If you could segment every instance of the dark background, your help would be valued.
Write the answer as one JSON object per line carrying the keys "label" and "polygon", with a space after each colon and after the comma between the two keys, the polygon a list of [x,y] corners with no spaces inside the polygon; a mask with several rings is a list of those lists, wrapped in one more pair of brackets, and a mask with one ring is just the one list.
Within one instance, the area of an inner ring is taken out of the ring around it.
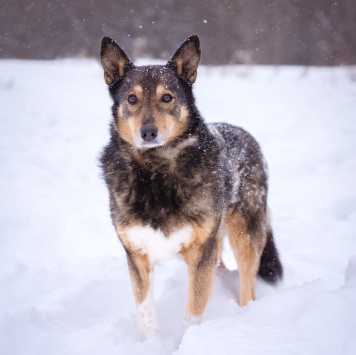
{"label": "dark background", "polygon": [[156,0],[150,1],[138,0],[87,0],[68,0],[8,1],[0,0],[0,58],[21,58],[46,59],[83,56],[98,57],[101,38],[105,35],[113,36],[133,59],[139,56],[162,58],[167,59],[183,40],[191,34],[198,34],[201,39],[204,64],[248,63],[255,64],[343,65],[356,64],[356,0],[239,0]]}

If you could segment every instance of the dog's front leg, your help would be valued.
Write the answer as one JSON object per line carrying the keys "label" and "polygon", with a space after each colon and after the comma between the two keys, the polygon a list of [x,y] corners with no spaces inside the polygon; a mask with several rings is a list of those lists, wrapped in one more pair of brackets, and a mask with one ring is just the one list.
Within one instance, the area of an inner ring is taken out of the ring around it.
{"label": "dog's front leg", "polygon": [[185,329],[191,325],[198,324],[203,313],[208,303],[214,282],[218,261],[220,242],[215,229],[203,242],[199,241],[188,247],[182,254],[187,262],[188,266],[189,280],[189,289],[184,326]]}
{"label": "dog's front leg", "polygon": [[158,333],[158,328],[154,308],[153,285],[153,270],[151,270],[149,260],[147,255],[142,255],[138,253],[131,253],[127,251],[127,258],[129,271],[134,295],[136,300],[138,316],[139,326],[145,338],[152,336]]}

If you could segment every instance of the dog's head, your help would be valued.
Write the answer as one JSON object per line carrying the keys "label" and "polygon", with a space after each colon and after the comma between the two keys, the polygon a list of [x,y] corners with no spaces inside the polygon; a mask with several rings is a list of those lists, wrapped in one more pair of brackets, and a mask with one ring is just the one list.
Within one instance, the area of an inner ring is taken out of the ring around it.
{"label": "dog's head", "polygon": [[199,37],[195,35],[188,38],[178,49],[166,65],[135,67],[126,54],[114,40],[108,37],[103,37],[100,56],[104,72],[105,82],[109,85],[110,93],[114,101],[113,110],[115,119],[114,126],[120,137],[130,144],[140,149],[145,149],[164,145],[173,141],[187,131],[189,124],[189,108],[192,104],[193,97],[192,92],[192,85],[195,81],[197,76],[197,69],[200,59]]}

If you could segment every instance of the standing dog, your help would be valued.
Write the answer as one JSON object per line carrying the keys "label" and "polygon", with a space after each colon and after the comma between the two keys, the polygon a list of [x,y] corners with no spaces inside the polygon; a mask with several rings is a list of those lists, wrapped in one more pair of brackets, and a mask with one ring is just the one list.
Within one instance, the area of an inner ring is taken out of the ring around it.
{"label": "standing dog", "polygon": [[185,327],[198,322],[209,300],[220,255],[222,230],[226,229],[239,268],[240,290],[239,303],[242,307],[255,298],[255,281],[257,274],[270,283],[276,283],[282,276],[282,268],[275,245],[267,213],[267,175],[265,163],[258,143],[243,129],[223,123],[207,125],[198,112],[192,91],[192,85],[197,77],[197,69],[200,59],[199,38],[191,35],[180,47],[166,65],[136,67],[113,39],[105,36],[102,41],[101,58],[105,80],[113,100],[112,113],[111,138],[100,159],[110,196],[110,205],[112,220],[127,255],[127,260],[134,294],[138,308],[139,324],[146,338],[158,332],[154,311],[151,277],[155,263],[176,256],[182,256],[188,264],[189,278],[189,291],[185,319]]}

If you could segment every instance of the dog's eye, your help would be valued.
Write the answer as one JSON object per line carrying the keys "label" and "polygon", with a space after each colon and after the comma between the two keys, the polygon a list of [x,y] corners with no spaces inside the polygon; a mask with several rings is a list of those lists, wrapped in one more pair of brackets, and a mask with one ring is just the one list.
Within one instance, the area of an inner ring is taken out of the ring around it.
{"label": "dog's eye", "polygon": [[137,103],[137,99],[138,100],[136,95],[131,94],[131,95],[128,96],[128,102],[133,105]]}
{"label": "dog's eye", "polygon": [[162,96],[162,101],[166,103],[170,102],[173,98],[170,94],[166,94]]}

